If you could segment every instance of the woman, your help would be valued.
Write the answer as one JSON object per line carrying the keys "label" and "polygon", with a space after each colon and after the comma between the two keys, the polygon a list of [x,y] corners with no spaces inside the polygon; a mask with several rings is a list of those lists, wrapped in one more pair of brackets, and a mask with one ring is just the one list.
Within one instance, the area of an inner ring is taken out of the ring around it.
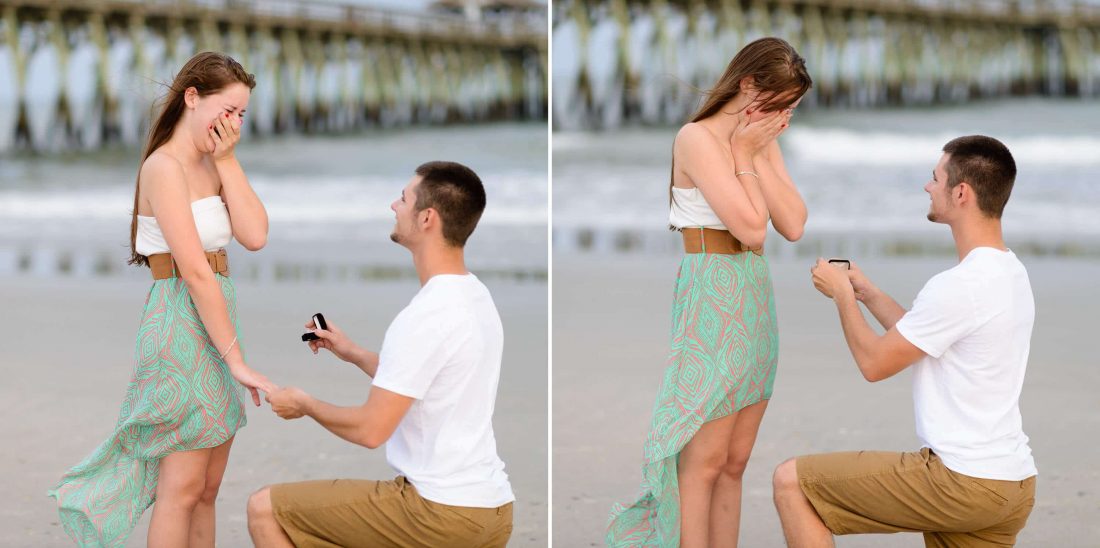
{"label": "woman", "polygon": [[241,385],[250,390],[254,404],[260,405],[258,390],[271,391],[275,385],[246,365],[238,336],[235,291],[223,249],[233,237],[252,252],[266,243],[268,215],[233,154],[255,78],[231,57],[206,51],[191,58],[176,76],[148,136],[136,186],[131,232],[131,263],[150,267],[154,281],[147,298],[137,338],[135,368],[113,434],[82,462],[66,473],[50,495],[57,498],[62,525],[80,545],[122,546],[142,514],[156,499],[148,533],[148,546],[214,546],[214,504],[235,432],[246,424]]}
{"label": "woman", "polygon": [[762,253],[768,220],[790,242],[801,237],[807,209],[786,170],[777,140],[811,81],[802,59],[785,40],[765,37],[746,46],[735,56],[694,117],[676,134],[670,192],[670,224],[682,233],[686,250],[677,279],[672,314],[672,347],[668,365],[656,402],[652,426],[645,445],[644,481],[640,499],[631,505],[614,507],[606,539],[611,546],[736,546],[739,527],[742,476],[773,386],[778,352],[777,321],[768,264]]}

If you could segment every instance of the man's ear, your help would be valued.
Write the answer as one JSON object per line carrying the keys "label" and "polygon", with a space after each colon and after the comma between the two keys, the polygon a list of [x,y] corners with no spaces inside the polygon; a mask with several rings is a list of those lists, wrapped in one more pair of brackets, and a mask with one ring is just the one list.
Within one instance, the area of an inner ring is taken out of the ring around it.
{"label": "man's ear", "polygon": [[966,181],[962,181],[951,190],[953,200],[960,205],[964,203],[972,201],[974,197],[974,193],[973,189]]}
{"label": "man's ear", "polygon": [[418,221],[421,228],[426,230],[427,229],[438,221],[438,213],[432,208],[426,208],[418,212]]}

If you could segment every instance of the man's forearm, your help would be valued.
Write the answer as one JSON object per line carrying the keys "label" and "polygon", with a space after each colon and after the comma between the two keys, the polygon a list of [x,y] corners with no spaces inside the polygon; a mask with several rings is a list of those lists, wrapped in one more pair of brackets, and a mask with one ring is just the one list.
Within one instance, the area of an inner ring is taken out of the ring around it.
{"label": "man's forearm", "polygon": [[859,308],[854,294],[849,293],[844,295],[839,295],[834,299],[837,306],[845,338],[854,359],[865,379],[871,381],[878,380],[875,372],[870,370],[870,350],[878,336],[867,322]]}
{"label": "man's forearm", "polygon": [[862,301],[867,308],[885,330],[890,330],[907,311],[891,297],[876,287],[872,291],[865,295]]}
{"label": "man's forearm", "polygon": [[302,407],[305,414],[314,419],[317,423],[344,440],[360,445],[367,445],[364,441],[362,407],[341,407],[322,401],[311,396],[308,396]]}
{"label": "man's forearm", "polygon": [[378,353],[359,347],[354,356],[353,363],[373,379],[377,370],[379,359]]}

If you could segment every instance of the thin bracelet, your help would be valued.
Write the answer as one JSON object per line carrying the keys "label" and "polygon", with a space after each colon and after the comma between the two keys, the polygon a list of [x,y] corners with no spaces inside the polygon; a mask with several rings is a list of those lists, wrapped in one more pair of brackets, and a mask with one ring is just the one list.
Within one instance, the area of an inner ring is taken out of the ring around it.
{"label": "thin bracelet", "polygon": [[220,359],[224,360],[225,356],[231,351],[236,344],[237,342],[237,336],[235,336],[228,349],[224,353],[220,355]]}
{"label": "thin bracelet", "polygon": [[759,181],[760,179],[759,175],[756,173],[752,171],[737,171],[739,172],[735,172],[735,176],[739,176],[745,174],[751,175],[754,177]]}

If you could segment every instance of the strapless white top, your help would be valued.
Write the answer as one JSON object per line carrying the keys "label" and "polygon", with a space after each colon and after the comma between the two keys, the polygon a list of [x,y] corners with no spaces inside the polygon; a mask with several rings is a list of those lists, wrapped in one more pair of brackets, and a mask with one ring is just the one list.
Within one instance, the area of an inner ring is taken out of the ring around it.
{"label": "strapless white top", "polygon": [[[227,207],[221,200],[221,195],[214,195],[191,202],[191,207],[202,246],[207,251],[215,251],[228,245],[232,238],[232,230]],[[137,215],[138,222],[135,249],[137,253],[146,256],[161,253],[169,253],[170,251],[155,217]]]}
{"label": "strapless white top", "polygon": [[672,187],[672,200],[669,217],[670,224],[676,228],[699,227],[728,230],[706,201],[702,193],[697,187],[689,188]]}

